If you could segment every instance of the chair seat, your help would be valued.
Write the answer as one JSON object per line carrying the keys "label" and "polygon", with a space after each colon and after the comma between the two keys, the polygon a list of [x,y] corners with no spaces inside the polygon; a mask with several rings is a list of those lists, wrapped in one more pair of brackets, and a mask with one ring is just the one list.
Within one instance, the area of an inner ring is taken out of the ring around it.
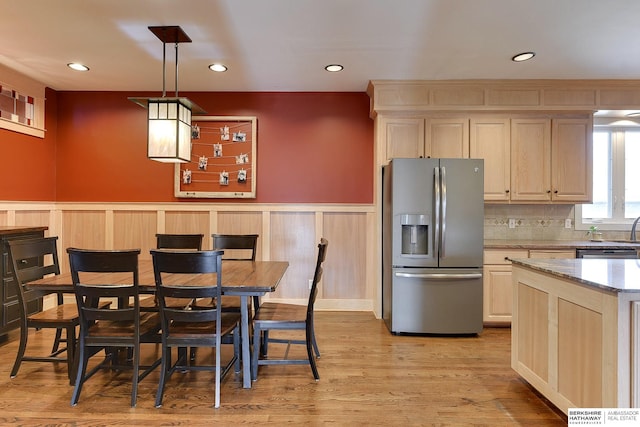
{"label": "chair seat", "polygon": [[[102,320],[97,322],[89,328],[87,336],[89,337],[96,336],[114,336],[132,335],[134,332],[134,326],[132,322],[122,321],[108,321]],[[158,313],[146,312],[148,313],[140,313],[140,323],[139,330],[141,336],[157,332],[160,328],[160,319]]]}
{"label": "chair seat", "polygon": [[[42,324],[55,323],[76,325],[79,324],[79,316],[76,304],[64,304],[32,314],[28,316],[28,323],[33,326]],[[99,305],[102,309],[110,306],[111,302],[104,302]]]}
{"label": "chair seat", "polygon": [[31,323],[57,323],[61,324],[65,323],[75,324],[79,324],[79,317],[76,304],[63,304],[28,316],[28,321]]}
{"label": "chair seat", "polygon": [[[171,332],[169,338],[196,338],[201,339],[214,338],[216,330],[216,322],[206,322],[198,323],[190,322],[186,323],[176,322],[171,323]],[[221,335],[225,335],[231,333],[240,321],[240,315],[235,313],[230,312],[221,314]]]}
{"label": "chair seat", "polygon": [[302,305],[288,304],[269,302],[264,302],[261,306],[254,318],[254,322],[301,322],[303,327],[306,320],[306,313],[307,307]]}
{"label": "chair seat", "polygon": [[[140,298],[139,300],[139,304],[140,310],[149,309],[153,309],[153,311],[158,310],[158,307],[157,302],[155,297],[150,297],[146,298]],[[150,310],[146,310],[144,311],[148,311]]]}

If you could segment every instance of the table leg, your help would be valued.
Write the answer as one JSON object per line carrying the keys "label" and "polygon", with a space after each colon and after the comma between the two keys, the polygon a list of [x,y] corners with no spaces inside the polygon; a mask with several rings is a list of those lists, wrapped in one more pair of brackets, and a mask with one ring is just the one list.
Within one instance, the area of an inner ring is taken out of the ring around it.
{"label": "table leg", "polygon": [[241,343],[243,378],[243,388],[251,388],[251,365],[250,348],[249,325],[248,326],[249,319],[249,315],[247,306],[248,300],[247,301],[248,295],[241,295],[241,337],[242,341]]}

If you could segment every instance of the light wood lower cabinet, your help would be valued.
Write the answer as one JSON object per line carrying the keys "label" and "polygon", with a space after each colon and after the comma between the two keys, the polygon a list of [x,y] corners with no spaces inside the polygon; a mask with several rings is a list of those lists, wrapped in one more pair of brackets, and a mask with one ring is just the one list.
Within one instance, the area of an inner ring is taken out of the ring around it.
{"label": "light wood lower cabinet", "polygon": [[566,414],[569,408],[624,408],[637,407],[640,402],[638,363],[638,308],[640,304],[638,293],[629,292],[613,292],[594,287],[585,286],[573,279],[543,273],[525,266],[513,265],[514,299],[511,366],[530,384]]}
{"label": "light wood lower cabinet", "polygon": [[516,250],[488,249],[484,251],[483,288],[483,321],[485,325],[494,326],[509,326],[511,323],[513,296],[512,289],[511,259],[518,258],[528,258],[530,252],[526,249]]}
{"label": "light wood lower cabinet", "polygon": [[488,326],[510,326],[512,321],[513,301],[512,269],[510,259],[521,258],[544,258],[548,259],[575,258],[575,250],[537,249],[533,250],[521,249],[488,249],[484,251],[483,286],[483,323]]}

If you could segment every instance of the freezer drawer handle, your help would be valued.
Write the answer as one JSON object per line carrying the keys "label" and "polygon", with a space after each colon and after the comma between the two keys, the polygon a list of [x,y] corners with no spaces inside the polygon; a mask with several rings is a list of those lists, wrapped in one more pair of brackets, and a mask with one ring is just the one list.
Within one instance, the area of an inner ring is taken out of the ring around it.
{"label": "freezer drawer handle", "polygon": [[454,273],[450,274],[444,273],[414,273],[398,272],[394,274],[396,277],[415,278],[425,279],[442,280],[472,280],[482,278],[482,273]]}

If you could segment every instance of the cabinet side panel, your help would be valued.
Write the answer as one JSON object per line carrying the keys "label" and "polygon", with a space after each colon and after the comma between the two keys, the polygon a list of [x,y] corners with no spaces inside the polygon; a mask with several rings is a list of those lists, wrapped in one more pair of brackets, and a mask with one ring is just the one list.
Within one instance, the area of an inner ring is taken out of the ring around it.
{"label": "cabinet side panel", "polygon": [[564,396],[579,407],[602,407],[602,314],[565,300],[559,298],[558,307],[558,391]]}
{"label": "cabinet side panel", "polygon": [[547,293],[533,288],[518,282],[518,291],[517,300],[519,316],[520,319],[526,319],[526,321],[518,322],[518,348],[519,362],[528,368],[546,382],[549,376],[548,354],[549,342],[548,320],[549,306],[549,297]]}

